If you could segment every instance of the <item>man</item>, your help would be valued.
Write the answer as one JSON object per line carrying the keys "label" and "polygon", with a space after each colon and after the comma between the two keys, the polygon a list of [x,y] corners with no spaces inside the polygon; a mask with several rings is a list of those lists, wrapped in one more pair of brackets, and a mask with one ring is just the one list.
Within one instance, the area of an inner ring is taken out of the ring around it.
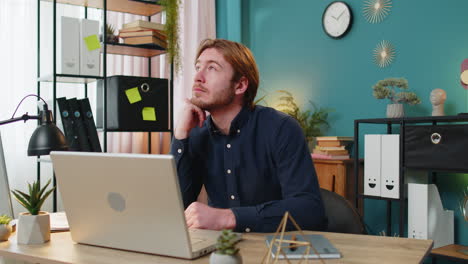
{"label": "man", "polygon": [[[285,114],[270,108],[253,105],[259,82],[259,75],[254,57],[248,48],[239,43],[220,39],[208,40],[201,42],[196,58],[195,67],[196,71],[191,100],[186,100],[186,105],[175,128],[171,151],[175,157],[184,204],[186,220],[188,227],[206,229],[233,229],[238,232],[274,232],[279,224],[285,212],[289,211],[302,229],[323,230],[326,226],[326,218],[315,171],[303,132],[296,121]],[[208,205],[196,201],[203,184],[210,200]],[[205,111],[209,112],[209,116],[205,116]]]}

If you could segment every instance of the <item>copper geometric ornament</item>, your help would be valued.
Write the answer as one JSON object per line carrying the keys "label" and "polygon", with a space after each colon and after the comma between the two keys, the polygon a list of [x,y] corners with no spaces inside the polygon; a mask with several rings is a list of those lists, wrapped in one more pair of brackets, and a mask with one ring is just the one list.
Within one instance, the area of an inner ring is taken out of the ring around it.
{"label": "copper geometric ornament", "polygon": [[390,12],[390,10],[392,6],[391,4],[392,4],[391,0],[368,0],[364,2],[363,14],[367,21],[371,23],[380,23]]}
{"label": "copper geometric ornament", "polygon": [[394,47],[390,42],[386,40],[382,40],[377,46],[374,50],[373,54],[373,58],[374,62],[375,63],[380,67],[382,68],[387,66],[392,63],[396,54],[395,48]]}

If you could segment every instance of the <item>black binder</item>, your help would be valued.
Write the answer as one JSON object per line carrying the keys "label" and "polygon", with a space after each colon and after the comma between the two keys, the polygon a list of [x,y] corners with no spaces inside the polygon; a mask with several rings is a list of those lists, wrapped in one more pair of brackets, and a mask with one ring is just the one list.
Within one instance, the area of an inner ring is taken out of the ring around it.
{"label": "black binder", "polygon": [[79,143],[80,151],[91,151],[91,147],[88,141],[87,133],[86,129],[84,125],[84,122],[78,102],[76,98],[67,99],[70,112],[72,121],[73,119],[73,127],[75,131]]}
{"label": "black binder", "polygon": [[69,145],[69,150],[72,151],[79,151],[80,149],[80,145],[78,139],[78,137],[75,132],[74,125],[74,121],[72,118],[67,99],[65,98],[66,97],[56,98],[59,109],[62,123],[65,135],[67,142]]}
{"label": "black binder", "polygon": [[96,152],[102,152],[101,146],[100,144],[98,135],[92,112],[88,98],[83,98],[85,99],[79,99],[78,102],[80,106],[83,122],[87,132],[87,137],[91,147],[91,151]]}

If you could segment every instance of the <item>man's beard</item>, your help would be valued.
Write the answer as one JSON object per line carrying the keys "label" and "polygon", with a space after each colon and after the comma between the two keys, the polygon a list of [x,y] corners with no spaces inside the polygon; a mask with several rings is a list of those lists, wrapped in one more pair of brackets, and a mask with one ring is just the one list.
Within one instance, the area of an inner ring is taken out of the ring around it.
{"label": "man's beard", "polygon": [[[234,87],[233,85],[221,91],[219,91],[213,94],[214,99],[210,102],[203,101],[203,100],[193,95],[191,99],[191,103],[205,111],[209,112],[219,108],[221,108],[230,104],[233,102],[235,97]],[[206,91],[204,87],[199,85],[199,87]]]}

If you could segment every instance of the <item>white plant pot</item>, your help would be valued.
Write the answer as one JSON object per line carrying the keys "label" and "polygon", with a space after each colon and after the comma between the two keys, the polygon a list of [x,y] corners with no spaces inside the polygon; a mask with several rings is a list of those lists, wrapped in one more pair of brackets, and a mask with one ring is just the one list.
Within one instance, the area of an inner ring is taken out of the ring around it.
{"label": "white plant pot", "polygon": [[10,236],[12,232],[12,227],[8,224],[4,224],[0,225],[0,241],[7,241]]}
{"label": "white plant pot", "polygon": [[397,118],[404,117],[404,109],[403,104],[388,104],[387,106],[387,110],[386,114],[387,118]]}
{"label": "white plant pot", "polygon": [[41,244],[46,242],[50,240],[50,215],[46,212],[40,211],[38,215],[32,215],[28,213],[20,213],[18,223],[18,230],[17,239],[19,244]]}
{"label": "white plant pot", "polygon": [[236,255],[226,255],[218,254],[215,252],[213,252],[210,257],[210,264],[242,264],[242,258],[238,252]]}

